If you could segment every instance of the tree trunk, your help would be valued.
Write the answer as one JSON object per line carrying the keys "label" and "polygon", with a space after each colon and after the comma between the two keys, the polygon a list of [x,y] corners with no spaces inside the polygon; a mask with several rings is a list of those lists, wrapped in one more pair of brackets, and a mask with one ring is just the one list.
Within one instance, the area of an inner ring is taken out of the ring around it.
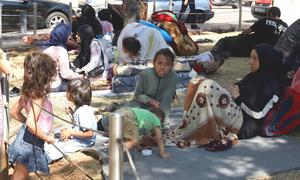
{"label": "tree trunk", "polygon": [[123,0],[123,11],[125,16],[124,17],[124,26],[125,26],[129,23],[136,22],[140,19],[139,16],[138,0]]}

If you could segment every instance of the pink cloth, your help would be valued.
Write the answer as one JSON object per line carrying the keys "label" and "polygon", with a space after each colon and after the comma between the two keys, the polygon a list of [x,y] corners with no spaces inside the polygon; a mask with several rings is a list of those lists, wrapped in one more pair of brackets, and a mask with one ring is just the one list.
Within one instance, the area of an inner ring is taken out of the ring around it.
{"label": "pink cloth", "polygon": [[[52,129],[53,123],[53,116],[44,111],[41,111],[41,112],[38,119],[37,123],[38,125],[44,133],[49,134]],[[48,98],[45,98],[44,105],[43,103],[43,108],[47,110],[49,112],[53,112],[53,109],[52,104]],[[26,105],[25,109],[28,114],[30,110],[32,105],[32,100],[29,100]]]}
{"label": "pink cloth", "polygon": [[105,35],[107,33],[112,33],[114,31],[113,26],[109,21],[105,21],[99,20],[102,27],[103,34]]}
{"label": "pink cloth", "polygon": [[44,50],[44,53],[48,55],[53,58],[53,59],[57,64],[57,75],[54,79],[51,85],[51,88],[55,88],[59,86],[61,83],[63,79],[72,80],[72,79],[76,79],[81,77],[80,75],[69,68],[69,58],[67,50],[65,48],[58,46],[51,46]]}

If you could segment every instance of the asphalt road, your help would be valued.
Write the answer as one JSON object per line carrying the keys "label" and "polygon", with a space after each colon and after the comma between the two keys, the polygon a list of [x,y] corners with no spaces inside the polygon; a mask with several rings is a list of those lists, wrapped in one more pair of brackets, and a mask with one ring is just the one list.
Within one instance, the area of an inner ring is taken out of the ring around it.
{"label": "asphalt road", "polygon": [[[229,6],[223,6],[219,7],[213,6],[213,10],[215,13],[214,17],[208,21],[203,24],[199,25],[200,29],[207,30],[218,27],[219,28],[228,28],[228,26],[234,26],[237,30],[239,22],[239,9],[234,9]],[[9,49],[13,48],[24,47],[25,45],[21,40],[22,35],[19,33],[5,33],[3,34],[2,35],[2,48],[5,49]],[[242,28],[244,28],[250,26],[256,20],[251,14],[251,8],[249,7],[242,7]],[[26,33],[29,34],[33,34],[30,32]],[[187,28],[189,28],[189,25],[187,25]]]}
{"label": "asphalt road", "polygon": [[[207,31],[209,31],[213,29],[225,29],[225,32],[227,29],[231,30],[233,26],[237,31],[239,27],[239,9],[234,9],[230,6],[213,6],[214,16],[213,18],[203,24],[199,24],[200,29]],[[248,27],[253,24],[256,20],[252,15],[251,12],[251,8],[249,7],[244,7],[243,5],[242,10],[242,15],[241,28],[244,29]]]}
{"label": "asphalt road", "polygon": [[[229,6],[222,6],[216,7],[218,6],[213,6],[213,10],[215,13],[214,17],[206,23],[223,23],[238,24],[239,20],[239,9],[234,9]],[[249,7],[244,7],[243,5],[242,10],[242,23],[252,23],[257,20],[251,15],[251,8]]]}

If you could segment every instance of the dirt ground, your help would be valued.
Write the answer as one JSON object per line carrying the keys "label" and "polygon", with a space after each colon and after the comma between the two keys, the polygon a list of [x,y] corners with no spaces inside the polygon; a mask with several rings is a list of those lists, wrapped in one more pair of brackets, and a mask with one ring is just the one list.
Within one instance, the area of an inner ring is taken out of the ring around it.
{"label": "dirt ground", "polygon": [[[240,79],[249,72],[248,63],[248,58],[229,58],[224,64],[217,72],[213,74],[207,75],[207,77],[215,80],[224,86],[226,86]],[[50,179],[85,179],[85,177],[73,166],[69,164],[64,160],[66,162],[59,162],[51,165],[51,171],[55,173],[53,173]],[[23,62],[24,58],[28,51],[9,51],[9,59],[16,64],[18,68],[15,71],[15,77],[10,79],[10,87],[20,87],[22,83],[23,69]],[[216,41],[222,37],[235,35],[239,32],[216,34],[218,33],[206,32],[199,33],[193,33],[192,37],[195,41],[200,38],[207,38],[215,41],[211,43],[200,44],[200,52],[206,51],[210,49]],[[118,103],[130,100],[132,97],[132,95],[125,95],[127,96],[105,97],[93,97],[91,106],[95,108],[95,111],[102,109],[108,105],[114,102]],[[267,180],[272,179],[279,180],[284,179],[293,180],[300,179],[300,169],[287,172],[283,172],[275,174],[269,177],[265,177],[257,178],[257,180]],[[54,96],[50,95],[50,98],[54,105],[54,114],[55,114],[65,119],[69,119],[65,112],[64,107],[64,103],[62,103],[63,97]],[[177,98],[172,105],[173,107],[178,106],[182,106],[183,102],[184,102],[185,92],[179,92]],[[20,125],[17,121],[11,120],[10,123],[10,135],[16,134],[16,133]],[[83,165],[88,169],[98,169],[90,162],[84,165],[85,164],[80,161],[79,157],[76,162],[81,165]],[[65,123],[56,119],[55,120],[55,127],[65,125]],[[19,97],[11,97],[10,100],[10,105],[14,104]],[[300,137],[299,133],[297,132],[292,134],[292,136]],[[39,178],[33,174],[32,179],[37,179]],[[91,175],[95,172],[90,172]]]}

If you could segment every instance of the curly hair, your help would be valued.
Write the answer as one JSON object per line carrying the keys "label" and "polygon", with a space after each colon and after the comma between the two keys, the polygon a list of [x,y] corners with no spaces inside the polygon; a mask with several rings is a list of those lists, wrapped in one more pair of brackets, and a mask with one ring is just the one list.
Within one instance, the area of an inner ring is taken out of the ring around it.
{"label": "curly hair", "polygon": [[40,52],[31,52],[25,57],[24,64],[24,72],[22,89],[22,93],[26,96],[33,99],[40,98],[45,96],[50,92],[51,88],[51,83],[53,79],[53,77],[57,74],[55,61],[49,56]]}
{"label": "curly hair", "polygon": [[76,79],[68,82],[67,91],[71,97],[76,107],[79,107],[85,105],[90,105],[92,96],[92,87],[91,89],[90,81],[87,79]]}
{"label": "curly hair", "polygon": [[139,54],[140,49],[141,51],[141,45],[139,41],[140,40],[138,40],[134,37],[129,37],[125,38],[122,40],[122,44],[123,48],[124,48],[135,56],[138,56]]}

